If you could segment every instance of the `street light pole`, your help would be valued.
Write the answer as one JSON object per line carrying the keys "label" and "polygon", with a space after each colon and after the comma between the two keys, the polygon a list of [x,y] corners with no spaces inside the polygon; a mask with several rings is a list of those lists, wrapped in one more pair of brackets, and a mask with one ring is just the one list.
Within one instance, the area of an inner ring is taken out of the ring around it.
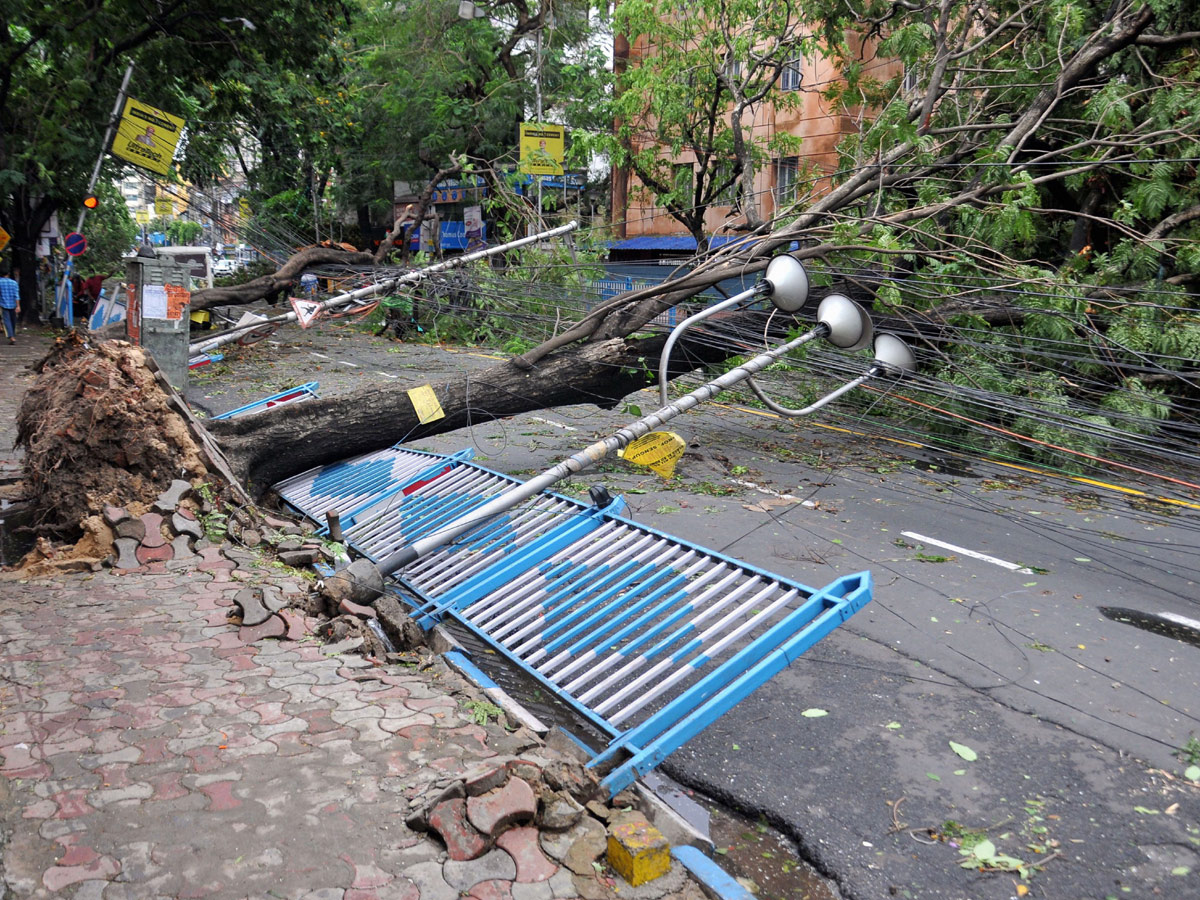
{"label": "street light pole", "polygon": [[[135,63],[131,61],[126,70],[112,111],[101,147],[87,187],[86,195],[91,195],[94,191],[98,180],[104,157],[108,150],[125,98]],[[75,230],[81,233],[87,212],[85,206],[80,212]]]}

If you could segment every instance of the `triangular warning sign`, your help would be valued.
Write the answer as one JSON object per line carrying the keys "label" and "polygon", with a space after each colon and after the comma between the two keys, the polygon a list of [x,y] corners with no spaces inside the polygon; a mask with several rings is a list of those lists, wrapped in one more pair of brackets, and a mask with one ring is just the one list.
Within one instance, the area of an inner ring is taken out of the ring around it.
{"label": "triangular warning sign", "polygon": [[302,328],[306,329],[318,318],[321,311],[321,303],[318,301],[292,297],[289,298],[294,311]]}

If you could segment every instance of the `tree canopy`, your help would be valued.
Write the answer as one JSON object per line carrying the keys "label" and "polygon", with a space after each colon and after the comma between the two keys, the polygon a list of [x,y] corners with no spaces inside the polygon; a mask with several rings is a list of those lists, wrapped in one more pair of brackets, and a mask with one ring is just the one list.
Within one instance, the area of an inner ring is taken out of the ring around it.
{"label": "tree canopy", "polygon": [[[525,365],[575,340],[600,341],[635,331],[670,306],[728,277],[761,268],[770,254],[797,245],[796,256],[811,261],[817,287],[836,283],[872,304],[875,312],[922,342],[932,372],[929,400],[949,414],[1016,427],[1046,443],[1092,451],[1168,417],[1193,423],[1199,419],[1195,378],[1200,342],[1195,295],[1188,290],[1200,277],[1200,200],[1195,173],[1200,154],[1200,105],[1196,104],[1200,10],[1168,0],[1030,3],[1002,0],[901,3],[888,0],[807,0],[798,6],[803,31],[816,37],[838,75],[823,84],[806,84],[856,128],[840,145],[838,165],[801,183],[796,202],[750,235],[754,242],[712,253],[676,283],[626,294],[594,309],[580,324],[520,358]],[[871,77],[873,61],[899,60],[894,78]]]}
{"label": "tree canopy", "polygon": [[129,93],[142,101],[182,116],[190,122],[181,170],[195,179],[215,165],[207,151],[221,125],[211,118],[221,109],[215,87],[239,72],[298,71],[327,45],[345,5],[304,0],[284,6],[253,0],[212,0],[202,3],[184,0],[149,5],[133,0],[53,4],[17,0],[6,4],[0,16],[0,224],[13,235],[13,251],[22,267],[22,290],[32,290],[34,244],[38,233],[55,211],[76,215],[101,144],[126,66],[136,64]]}
{"label": "tree canopy", "polygon": [[596,135],[595,145],[609,154],[616,166],[631,169],[655,203],[684,226],[703,248],[707,243],[706,211],[714,205],[733,205],[752,227],[764,225],[754,175],[769,158],[796,152],[801,142],[787,132],[754,129],[754,112],[767,102],[780,111],[796,106],[799,94],[779,88],[784,69],[815,47],[815,39],[803,25],[798,0],[696,0],[682,7],[674,0],[629,0],[616,6],[614,28],[631,43],[627,65],[623,59],[616,66],[612,94],[605,108],[613,126]]}

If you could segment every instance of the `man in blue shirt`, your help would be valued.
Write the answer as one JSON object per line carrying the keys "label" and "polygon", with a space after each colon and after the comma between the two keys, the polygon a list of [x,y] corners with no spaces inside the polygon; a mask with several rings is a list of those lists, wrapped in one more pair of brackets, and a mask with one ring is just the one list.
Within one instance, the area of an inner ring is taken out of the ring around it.
{"label": "man in blue shirt", "polygon": [[[10,344],[15,344],[17,318],[20,313],[20,299],[18,282],[12,277],[2,276],[0,280],[0,316],[2,316],[4,330]],[[14,268],[11,274],[19,277],[19,271]]]}

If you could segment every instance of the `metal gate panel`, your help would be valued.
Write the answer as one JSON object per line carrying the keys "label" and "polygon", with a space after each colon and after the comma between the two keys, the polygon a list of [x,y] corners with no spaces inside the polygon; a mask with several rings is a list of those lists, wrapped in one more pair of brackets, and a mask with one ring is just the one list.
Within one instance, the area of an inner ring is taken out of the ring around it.
{"label": "metal gate panel", "polygon": [[[612,794],[619,791],[783,668],[871,599],[870,573],[848,575],[818,590],[622,518],[623,499],[600,507],[544,491],[414,561],[396,577],[399,595],[415,607],[416,620],[427,629],[447,614],[455,616],[612,739],[592,763],[607,772],[604,782]],[[276,487],[289,503],[314,517],[329,509],[342,510],[345,539],[359,552],[376,562],[452,523],[521,482],[469,462],[469,451],[448,457],[394,448],[300,475]]]}
{"label": "metal gate panel", "polygon": [[323,521],[327,512],[333,509],[342,515],[343,521],[349,521],[365,505],[377,502],[381,496],[412,488],[449,471],[473,455],[470,449],[449,456],[408,449],[397,445],[332,464],[313,468],[276,484],[273,489],[289,504],[316,522]]}
{"label": "metal gate panel", "polygon": [[[318,397],[319,382],[309,382],[269,396],[213,417],[215,419],[229,419],[242,417],[286,405],[307,401]],[[194,364],[189,361],[189,369]]]}

